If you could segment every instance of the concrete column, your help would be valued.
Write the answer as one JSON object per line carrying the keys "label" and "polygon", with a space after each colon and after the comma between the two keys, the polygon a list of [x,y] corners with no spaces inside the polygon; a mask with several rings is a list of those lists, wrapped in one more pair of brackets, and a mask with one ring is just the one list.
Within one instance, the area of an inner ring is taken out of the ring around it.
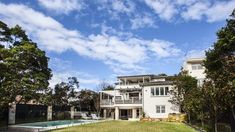
{"label": "concrete column", "polygon": [[71,119],[74,119],[75,109],[75,107],[73,105],[70,110],[71,112]]}
{"label": "concrete column", "polygon": [[115,120],[119,120],[119,108],[117,107],[115,107]]}
{"label": "concrete column", "polygon": [[134,108],[132,110],[132,118],[135,119],[137,118],[137,110],[138,109]]}
{"label": "concrete column", "polygon": [[48,106],[47,113],[47,119],[48,121],[52,120],[52,106]]}
{"label": "concrete column", "polygon": [[9,108],[9,116],[8,114],[9,117],[8,124],[12,125],[15,124],[15,120],[16,110],[16,104],[11,104]]}
{"label": "concrete column", "polygon": [[107,117],[107,110],[105,109],[103,110],[104,118],[105,120]]}

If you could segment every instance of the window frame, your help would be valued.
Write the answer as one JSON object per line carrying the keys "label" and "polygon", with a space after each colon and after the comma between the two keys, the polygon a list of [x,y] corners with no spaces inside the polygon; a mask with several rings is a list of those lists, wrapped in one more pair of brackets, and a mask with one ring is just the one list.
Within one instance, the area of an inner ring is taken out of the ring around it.
{"label": "window frame", "polygon": [[169,95],[170,87],[168,86],[162,86],[158,87],[151,87],[150,92],[150,96],[153,97],[170,96]]}
{"label": "window frame", "polygon": [[158,114],[162,114],[166,113],[166,106],[164,105],[157,105],[155,106],[156,110],[157,115]]}

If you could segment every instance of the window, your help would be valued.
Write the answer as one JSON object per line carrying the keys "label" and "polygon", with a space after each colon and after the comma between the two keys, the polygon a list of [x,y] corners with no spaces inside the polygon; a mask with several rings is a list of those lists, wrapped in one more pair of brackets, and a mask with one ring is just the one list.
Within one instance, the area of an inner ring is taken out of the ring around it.
{"label": "window", "polygon": [[199,70],[203,69],[203,66],[200,64],[192,64],[192,70]]}
{"label": "window", "polygon": [[151,87],[151,96],[164,96],[169,95],[169,87]]}
{"label": "window", "polygon": [[165,113],[165,106],[161,106],[161,113]]}
{"label": "window", "polygon": [[197,66],[196,65],[192,65],[192,70],[197,70]]}
{"label": "window", "polygon": [[155,88],[156,94],[154,95],[159,95],[159,87],[157,87]]}
{"label": "window", "polygon": [[165,87],[165,95],[168,95],[169,91],[169,88],[167,87]]}
{"label": "window", "polygon": [[116,101],[117,100],[121,100],[121,96],[115,96]]}
{"label": "window", "polygon": [[156,106],[156,113],[160,113],[160,106]]}
{"label": "window", "polygon": [[165,106],[163,105],[157,105],[156,108],[156,113],[165,113]]}
{"label": "window", "polygon": [[203,69],[202,65],[199,64],[198,67],[198,69]]}
{"label": "window", "polygon": [[152,86],[151,90],[151,94],[153,97],[154,93],[154,88]]}
{"label": "window", "polygon": [[160,87],[160,94],[163,95],[164,95],[164,87]]}

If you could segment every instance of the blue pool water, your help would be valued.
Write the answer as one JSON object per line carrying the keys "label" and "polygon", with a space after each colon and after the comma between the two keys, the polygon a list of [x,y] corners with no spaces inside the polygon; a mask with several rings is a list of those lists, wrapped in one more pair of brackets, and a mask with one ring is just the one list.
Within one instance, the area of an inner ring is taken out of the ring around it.
{"label": "blue pool water", "polygon": [[52,121],[42,122],[28,123],[24,124],[20,124],[17,126],[28,127],[43,127],[41,128],[48,127],[58,126],[65,125],[72,125],[79,124],[88,123],[97,122],[93,120],[62,120],[60,121]]}

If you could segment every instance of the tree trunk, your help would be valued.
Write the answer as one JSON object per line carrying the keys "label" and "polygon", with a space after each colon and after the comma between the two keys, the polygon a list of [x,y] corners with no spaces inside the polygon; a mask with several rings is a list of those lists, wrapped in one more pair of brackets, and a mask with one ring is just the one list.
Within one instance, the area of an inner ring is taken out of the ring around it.
{"label": "tree trunk", "polygon": [[201,113],[201,122],[202,128],[204,128],[204,124],[203,115],[203,110]]}
{"label": "tree trunk", "polygon": [[188,119],[190,125],[191,123],[191,119],[190,112],[188,112]]}
{"label": "tree trunk", "polygon": [[233,107],[235,106],[231,105],[231,110],[234,121],[235,119],[235,115],[234,108]]}
{"label": "tree trunk", "polygon": [[215,113],[214,118],[214,126],[215,132],[217,132],[217,108],[218,107],[214,106],[214,115]]}

